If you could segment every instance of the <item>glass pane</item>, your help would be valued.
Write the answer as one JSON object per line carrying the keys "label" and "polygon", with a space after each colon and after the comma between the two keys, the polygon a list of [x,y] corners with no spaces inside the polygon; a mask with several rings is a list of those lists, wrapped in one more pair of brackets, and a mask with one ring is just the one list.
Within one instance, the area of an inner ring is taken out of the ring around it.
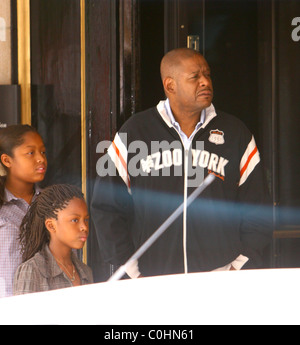
{"label": "glass pane", "polygon": [[299,100],[300,80],[300,72],[298,67],[300,59],[300,1],[296,0],[276,0],[276,44],[278,49],[276,58],[277,62],[277,84],[276,111],[278,115],[278,135],[277,133],[279,182],[278,198],[280,210],[278,220],[279,226],[284,226],[289,229],[299,229],[300,225],[300,218],[299,214],[300,202],[300,183],[299,176],[300,162],[299,158],[300,150],[300,120]]}
{"label": "glass pane", "polygon": [[258,64],[257,48],[258,49],[257,5],[256,1],[248,0],[238,1],[234,0],[226,1],[214,1],[206,1],[205,10],[205,54],[212,70],[212,74],[214,86],[214,100],[215,106],[219,109],[230,113],[240,118],[245,122],[258,141]]}
{"label": "glass pane", "polygon": [[32,123],[42,135],[46,145],[48,161],[48,171],[44,182],[48,185],[54,183],[70,183],[81,187],[81,110],[80,33],[80,0],[31,0],[31,42],[32,84]]}

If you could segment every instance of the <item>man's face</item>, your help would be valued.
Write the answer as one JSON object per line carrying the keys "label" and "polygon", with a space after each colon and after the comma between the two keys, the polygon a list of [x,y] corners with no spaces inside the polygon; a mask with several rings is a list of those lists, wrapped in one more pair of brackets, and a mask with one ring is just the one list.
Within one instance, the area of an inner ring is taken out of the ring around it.
{"label": "man's face", "polygon": [[175,94],[176,103],[184,110],[193,113],[198,112],[210,106],[213,98],[213,89],[209,67],[205,59],[201,56],[195,55],[195,56],[187,59],[183,59],[174,78],[176,87]]}

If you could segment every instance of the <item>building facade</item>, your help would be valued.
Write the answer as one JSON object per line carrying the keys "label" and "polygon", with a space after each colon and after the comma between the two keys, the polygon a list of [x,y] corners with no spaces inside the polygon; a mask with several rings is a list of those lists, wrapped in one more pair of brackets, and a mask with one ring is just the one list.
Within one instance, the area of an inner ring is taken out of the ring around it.
{"label": "building facade", "polygon": [[[1,106],[0,119],[1,125],[16,123],[30,123],[36,127],[44,138],[48,153],[49,168],[44,184],[68,182],[80,186],[85,193],[88,205],[91,199],[96,172],[96,163],[103,153],[97,151],[97,144],[104,140],[111,140],[120,126],[134,113],[155,105],[164,97],[159,71],[160,61],[165,52],[173,48],[187,46],[198,50],[205,55],[211,68],[215,93],[214,102],[216,107],[241,118],[254,134],[259,145],[273,203],[274,241],[266,253],[266,267],[300,267],[300,181],[299,177],[300,165],[300,109],[298,103],[300,82],[300,0],[65,0],[0,0],[0,100]],[[103,263],[96,238],[91,224],[91,233],[82,258],[93,268],[96,281],[104,281],[110,276],[110,267]]]}

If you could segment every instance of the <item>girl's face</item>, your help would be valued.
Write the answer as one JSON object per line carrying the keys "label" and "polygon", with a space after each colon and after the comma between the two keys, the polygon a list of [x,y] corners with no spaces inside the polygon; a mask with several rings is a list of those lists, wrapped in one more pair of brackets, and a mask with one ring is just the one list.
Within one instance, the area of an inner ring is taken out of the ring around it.
{"label": "girl's face", "polygon": [[87,239],[89,232],[89,218],[87,206],[85,201],[81,199],[77,198],[73,198],[64,209],[59,211],[57,214],[57,219],[49,219],[45,221],[46,226],[50,233],[51,239],[52,244],[69,249],[81,249],[84,245]]}
{"label": "girl's face", "polygon": [[21,145],[14,148],[13,153],[13,157],[7,156],[7,162],[4,164],[9,168],[8,172],[8,176],[23,182],[32,183],[36,183],[40,182],[44,179],[47,167],[47,161],[46,157],[45,148],[43,141],[39,134],[34,132],[27,132],[23,137],[24,141]]}

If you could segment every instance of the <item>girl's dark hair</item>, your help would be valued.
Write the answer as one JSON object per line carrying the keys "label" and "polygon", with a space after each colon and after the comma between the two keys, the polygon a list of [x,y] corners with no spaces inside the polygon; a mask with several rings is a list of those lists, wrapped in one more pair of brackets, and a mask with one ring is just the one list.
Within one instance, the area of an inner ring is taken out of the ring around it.
{"label": "girl's dark hair", "polygon": [[[13,150],[17,147],[23,144],[24,140],[24,135],[29,132],[37,133],[37,130],[33,127],[28,125],[24,125],[18,124],[20,125],[11,125],[5,128],[0,128],[0,158],[2,154],[6,154],[13,157]],[[6,177],[4,176],[0,176],[0,209],[4,202],[4,193]],[[2,163],[0,159],[0,166],[1,170],[7,172],[7,169]]]}
{"label": "girl's dark hair", "polygon": [[22,258],[23,262],[28,260],[41,250],[50,242],[50,235],[45,225],[45,220],[51,218],[57,219],[57,215],[59,211],[65,209],[70,201],[74,198],[84,199],[84,195],[78,187],[67,184],[58,184],[47,187],[43,190],[32,203],[20,226],[20,239]]}

